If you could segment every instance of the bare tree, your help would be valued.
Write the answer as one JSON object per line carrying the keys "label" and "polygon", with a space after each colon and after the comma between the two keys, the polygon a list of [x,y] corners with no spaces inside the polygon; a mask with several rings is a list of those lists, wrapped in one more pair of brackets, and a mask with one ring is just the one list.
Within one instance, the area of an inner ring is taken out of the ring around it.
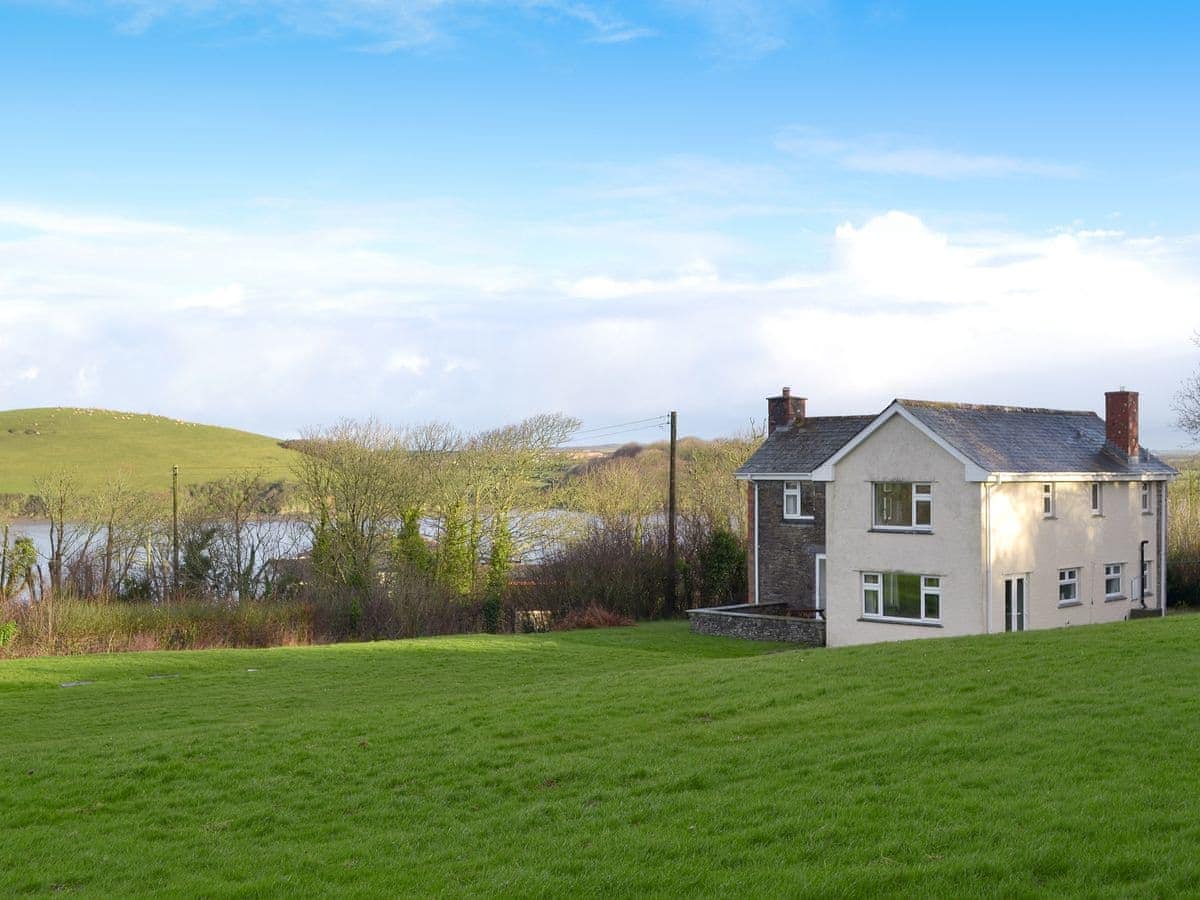
{"label": "bare tree", "polygon": [[742,487],[734,478],[734,472],[749,458],[762,442],[765,430],[761,425],[752,422],[745,432],[730,438],[721,438],[696,444],[685,461],[681,481],[681,507],[686,515],[703,523],[706,527],[730,530],[739,535],[745,533],[746,521],[746,507]]}
{"label": "bare tree", "polygon": [[160,504],[156,498],[133,488],[129,469],[122,469],[117,472],[87,504],[87,510],[94,525],[102,537],[100,556],[96,570],[98,593],[107,597],[119,592],[130,576],[134,567],[143,554],[156,518],[161,513]]}
{"label": "bare tree", "polygon": [[65,587],[65,564],[67,560],[86,556],[103,527],[95,521],[90,501],[82,492],[77,474],[72,468],[58,468],[34,479],[40,511],[46,516],[49,524],[49,554],[47,559],[51,594],[58,597]]}
{"label": "bare tree", "polygon": [[[1185,380],[1175,395],[1173,402],[1173,408],[1177,415],[1176,423],[1180,429],[1188,433],[1196,440],[1200,440],[1200,366],[1196,371]],[[1192,339],[1200,347],[1200,332]]]}
{"label": "bare tree", "polygon": [[644,451],[636,456],[625,456],[606,461],[601,465],[590,468],[576,481],[572,494],[572,507],[594,517],[602,528],[633,536],[634,542],[640,542],[648,521],[662,510],[666,479],[665,454]]}
{"label": "bare tree", "polygon": [[358,592],[366,591],[373,582],[376,568],[384,557],[393,528],[410,499],[411,486],[401,477],[404,448],[401,437],[392,429],[374,420],[359,422],[345,420],[328,429],[306,432],[295,470],[303,498],[309,511],[312,535],[314,568],[337,584]]}
{"label": "bare tree", "polygon": [[301,541],[296,522],[270,516],[269,497],[272,487],[260,469],[224,477],[207,485],[201,491],[202,513],[209,537],[209,579],[213,590],[222,598],[239,601],[263,596],[270,591],[274,580],[274,560],[295,555]]}
{"label": "bare tree", "polygon": [[487,518],[490,568],[493,582],[504,580],[512,555],[520,555],[544,542],[547,532],[555,529],[555,519],[547,514],[558,503],[555,492],[562,458],[556,450],[580,428],[580,420],[561,414],[538,414],[513,425],[482,432],[468,442],[467,454],[472,469],[474,522]]}

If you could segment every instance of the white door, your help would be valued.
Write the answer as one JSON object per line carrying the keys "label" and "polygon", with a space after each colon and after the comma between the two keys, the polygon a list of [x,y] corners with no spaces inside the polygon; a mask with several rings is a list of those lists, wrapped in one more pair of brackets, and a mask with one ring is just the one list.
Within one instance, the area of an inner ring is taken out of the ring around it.
{"label": "white door", "polygon": [[1014,576],[1005,579],[1005,631],[1022,631],[1028,628],[1027,580],[1025,576]]}

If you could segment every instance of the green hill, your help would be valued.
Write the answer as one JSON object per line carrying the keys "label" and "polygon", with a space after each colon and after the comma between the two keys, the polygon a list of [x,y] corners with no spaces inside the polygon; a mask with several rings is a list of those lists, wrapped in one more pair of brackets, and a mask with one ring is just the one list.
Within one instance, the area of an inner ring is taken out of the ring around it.
{"label": "green hill", "polygon": [[76,470],[86,491],[103,484],[121,470],[127,470],[136,486],[148,490],[166,490],[170,487],[172,465],[179,465],[182,485],[211,481],[236,472],[262,468],[265,477],[274,480],[288,477],[295,452],[281,447],[275,438],[227,428],[199,424],[158,416],[94,409],[60,408],[35,408],[0,412],[0,493],[26,494],[34,492],[34,480],[40,475],[64,466]]}

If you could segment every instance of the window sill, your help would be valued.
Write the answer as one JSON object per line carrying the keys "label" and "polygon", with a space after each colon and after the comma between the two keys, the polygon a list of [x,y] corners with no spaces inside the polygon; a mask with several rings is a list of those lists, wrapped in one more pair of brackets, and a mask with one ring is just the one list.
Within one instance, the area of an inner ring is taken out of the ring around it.
{"label": "window sill", "polygon": [[1080,600],[1072,600],[1068,601],[1060,601],[1057,605],[1059,609],[1065,608],[1082,606],[1083,602]]}
{"label": "window sill", "polygon": [[1105,600],[1106,603],[1113,602],[1126,601],[1130,599],[1124,594],[1119,594],[1117,595],[1106,595]]}
{"label": "window sill", "polygon": [[1090,517],[1096,518],[1100,518],[1104,517],[1104,514],[1100,512],[1092,512]]}
{"label": "window sill", "polygon": [[904,625],[932,628],[941,628],[944,626],[939,622],[915,620],[901,618],[864,615],[860,617],[857,621],[887,624]]}
{"label": "window sill", "polygon": [[1144,510],[1140,513],[1144,516],[1153,516],[1154,514],[1152,510]]}
{"label": "window sill", "polygon": [[1056,520],[1058,517],[1055,515],[1043,515],[1043,519],[1049,521]]}
{"label": "window sill", "polygon": [[868,529],[868,533],[901,534],[907,534],[930,535],[934,533],[931,528],[900,528],[878,527],[873,527]]}
{"label": "window sill", "polygon": [[793,524],[797,523],[801,524],[812,523],[815,521],[815,516],[785,516],[781,519],[784,524]]}

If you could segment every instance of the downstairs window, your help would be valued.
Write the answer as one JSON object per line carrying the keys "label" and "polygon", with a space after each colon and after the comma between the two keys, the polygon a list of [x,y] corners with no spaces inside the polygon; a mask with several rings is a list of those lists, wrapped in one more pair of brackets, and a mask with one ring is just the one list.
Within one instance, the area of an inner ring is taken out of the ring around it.
{"label": "downstairs window", "polygon": [[940,577],[896,572],[864,572],[861,577],[864,618],[908,620],[919,622],[940,622],[941,591]]}

